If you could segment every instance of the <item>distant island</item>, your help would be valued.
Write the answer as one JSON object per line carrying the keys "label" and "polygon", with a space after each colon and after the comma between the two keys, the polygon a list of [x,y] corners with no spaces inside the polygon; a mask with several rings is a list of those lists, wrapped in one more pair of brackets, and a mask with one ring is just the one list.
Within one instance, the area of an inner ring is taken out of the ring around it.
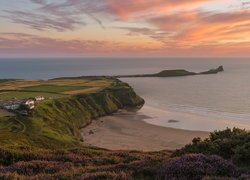
{"label": "distant island", "polygon": [[158,73],[152,74],[146,74],[128,75],[120,75],[114,77],[118,78],[127,78],[144,77],[175,77],[182,76],[199,75],[212,74],[216,74],[220,72],[223,72],[224,70],[223,66],[219,66],[218,68],[208,70],[208,71],[201,72],[197,73],[188,71],[183,69],[169,70],[164,70]]}

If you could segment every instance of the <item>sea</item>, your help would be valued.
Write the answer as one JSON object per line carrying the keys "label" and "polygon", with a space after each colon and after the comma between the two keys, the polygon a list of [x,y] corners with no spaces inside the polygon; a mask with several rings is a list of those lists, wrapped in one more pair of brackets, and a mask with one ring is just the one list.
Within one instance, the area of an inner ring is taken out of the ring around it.
{"label": "sea", "polygon": [[184,69],[189,71],[198,72],[205,71],[223,65],[225,71],[217,74],[181,77],[159,78],[122,78],[121,80],[130,84],[138,94],[146,100],[145,106],[137,112],[140,115],[144,115],[148,118],[143,119],[147,122],[154,125],[182,129],[188,130],[209,131],[219,130],[236,127],[242,128],[250,130],[250,58],[131,58],[95,58],[90,58],[0,58],[0,79],[10,78],[25,79],[49,79],[59,77],[68,77],[94,75],[120,75],[143,74],[156,73],[163,70],[172,69]]}

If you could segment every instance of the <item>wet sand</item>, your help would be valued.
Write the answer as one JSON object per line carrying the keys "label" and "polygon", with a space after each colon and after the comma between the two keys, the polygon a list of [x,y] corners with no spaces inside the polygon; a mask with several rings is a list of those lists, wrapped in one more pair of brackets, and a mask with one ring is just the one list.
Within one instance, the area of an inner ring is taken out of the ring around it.
{"label": "wet sand", "polygon": [[191,142],[194,137],[201,137],[202,139],[208,137],[209,133],[200,131],[193,131],[170,128],[153,125],[144,122],[144,120],[150,118],[150,117],[130,111],[125,111],[123,110],[116,113],[111,116],[107,116],[93,121],[94,122],[82,130],[82,134],[84,141],[85,145],[95,146],[104,148],[112,150],[136,150],[149,151],[168,150],[172,150],[180,148],[187,144]]}

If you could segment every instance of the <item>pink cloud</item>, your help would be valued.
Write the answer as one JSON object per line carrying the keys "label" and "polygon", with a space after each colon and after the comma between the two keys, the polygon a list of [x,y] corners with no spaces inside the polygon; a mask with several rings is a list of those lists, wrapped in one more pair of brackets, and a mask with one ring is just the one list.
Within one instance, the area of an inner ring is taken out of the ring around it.
{"label": "pink cloud", "polygon": [[220,43],[229,42],[237,42],[235,43],[244,42],[248,37],[245,36],[250,33],[250,11],[226,12],[222,13],[214,12],[204,12],[191,11],[187,12],[182,12],[165,15],[153,18],[149,18],[147,21],[154,27],[163,32],[166,32],[166,35],[158,39],[166,44],[175,42],[184,46],[191,46],[200,45],[201,43],[206,44],[207,41],[209,44],[220,45]]}
{"label": "pink cloud", "polygon": [[135,0],[118,1],[116,0],[106,0],[106,1],[111,7],[116,15],[117,15],[122,19],[127,19],[136,14],[144,12],[146,13],[150,13],[150,11],[154,11],[156,13],[160,11],[164,11],[166,12],[171,9],[178,7],[185,7],[192,6],[206,2],[209,2],[209,0],[188,0],[190,1],[184,0]]}
{"label": "pink cloud", "polygon": [[105,54],[107,55],[129,53],[141,53],[151,49],[150,47],[143,47],[137,44],[131,45],[127,44],[123,42],[113,41],[105,41],[99,40],[101,41],[89,40],[66,40],[37,36],[29,34],[17,33],[0,33],[0,55],[8,53],[15,54],[21,53],[22,54],[41,54],[64,55],[90,55]]}
{"label": "pink cloud", "polygon": [[[9,52],[37,53],[64,54],[145,54],[165,54],[170,56],[187,54],[192,55],[212,54],[216,55],[241,54],[247,54],[250,50],[250,10],[239,10],[219,12],[213,11],[208,12],[201,9],[196,9],[199,5],[212,1],[206,0],[124,0],[106,0],[102,1],[98,0],[66,0],[55,2],[44,0],[29,0],[38,7],[36,10],[26,11],[19,10],[3,11],[6,13],[3,17],[10,20],[15,23],[23,24],[33,29],[41,31],[47,31],[52,29],[58,31],[74,31],[80,26],[86,26],[88,25],[82,17],[82,15],[87,16],[105,29],[102,20],[113,26],[113,22],[118,22],[125,27],[117,27],[107,28],[105,32],[107,36],[112,37],[113,33],[124,30],[124,35],[116,34],[115,38],[120,40],[74,40],[65,40],[19,33],[13,34],[8,33],[0,34],[0,53]],[[124,36],[129,36],[129,39],[124,40]],[[140,39],[139,43],[135,41],[136,38]],[[129,22],[133,22],[130,27]],[[101,19],[97,18],[102,15]],[[147,37],[142,39],[141,36]],[[131,38],[133,41],[129,42]]]}
{"label": "pink cloud", "polygon": [[156,47],[152,47],[151,44],[145,44],[144,46],[139,44],[127,44],[123,42],[109,41],[76,40],[65,40],[36,36],[28,34],[12,33],[0,33],[0,55],[17,55],[28,56],[32,55],[37,56],[63,56],[67,55],[76,56],[87,56],[98,55],[109,56],[126,55],[153,56],[212,56],[249,56],[250,54],[249,48],[250,44],[249,42],[227,43],[216,44],[206,42],[199,45],[187,46],[183,46],[183,44],[176,41],[173,41],[163,46]]}

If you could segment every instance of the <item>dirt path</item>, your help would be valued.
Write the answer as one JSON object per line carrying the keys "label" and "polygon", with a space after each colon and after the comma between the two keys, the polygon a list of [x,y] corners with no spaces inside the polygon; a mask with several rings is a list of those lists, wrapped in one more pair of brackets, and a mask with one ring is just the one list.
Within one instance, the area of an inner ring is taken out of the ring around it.
{"label": "dirt path", "polygon": [[15,117],[15,121],[22,125],[22,127],[23,127],[21,131],[18,132],[20,133],[24,133],[26,130],[26,125]]}

